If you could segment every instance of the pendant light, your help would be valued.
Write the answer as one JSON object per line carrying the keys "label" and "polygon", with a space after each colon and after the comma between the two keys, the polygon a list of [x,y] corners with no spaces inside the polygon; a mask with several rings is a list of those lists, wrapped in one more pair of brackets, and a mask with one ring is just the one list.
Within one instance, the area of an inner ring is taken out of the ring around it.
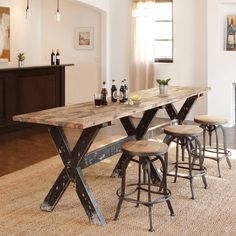
{"label": "pendant light", "polygon": [[59,5],[59,0],[57,0],[57,6],[56,17],[56,21],[60,22],[58,21],[60,21],[61,14],[60,16]]}
{"label": "pendant light", "polygon": [[26,18],[27,20],[30,19],[31,15],[31,11],[29,7],[29,0],[27,0],[26,14]]}

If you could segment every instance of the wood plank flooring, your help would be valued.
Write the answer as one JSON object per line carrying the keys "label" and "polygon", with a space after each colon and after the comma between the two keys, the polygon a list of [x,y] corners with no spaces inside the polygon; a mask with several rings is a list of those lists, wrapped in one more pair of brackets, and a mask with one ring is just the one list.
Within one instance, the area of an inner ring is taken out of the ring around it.
{"label": "wood plank flooring", "polygon": [[50,136],[48,132],[46,127],[39,127],[33,126],[35,127],[26,128],[12,132],[7,133],[3,134],[0,134],[0,176],[7,174],[26,167],[45,159],[53,156],[57,154],[56,148],[55,148]]}
{"label": "wood plank flooring", "polygon": [[[21,130],[3,134],[0,134],[0,176],[13,172],[26,167],[43,160],[51,157],[58,154],[55,147],[48,132],[46,127],[42,126],[34,126],[29,128],[25,128]],[[231,128],[226,128],[228,148],[236,148],[236,126]],[[74,130],[67,130],[66,132],[70,134],[72,141],[74,135],[77,135]],[[104,131],[104,137],[110,134]],[[123,131],[120,129],[121,135]],[[114,127],[113,130],[114,133]]]}

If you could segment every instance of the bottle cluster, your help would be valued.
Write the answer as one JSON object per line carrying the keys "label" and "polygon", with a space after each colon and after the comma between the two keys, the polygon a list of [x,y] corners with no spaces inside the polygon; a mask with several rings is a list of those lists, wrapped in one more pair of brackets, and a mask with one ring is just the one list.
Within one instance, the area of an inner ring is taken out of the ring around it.
{"label": "bottle cluster", "polygon": [[115,80],[112,81],[111,94],[111,101],[113,102],[117,102],[119,98],[119,102],[123,103],[127,101],[128,99],[128,88],[126,79],[125,79],[121,81],[121,84],[119,92],[119,97],[118,95],[117,86],[116,88]]}
{"label": "bottle cluster", "polygon": [[[118,95],[118,90],[116,85],[115,80],[112,80],[111,93],[111,102],[116,102],[118,101],[122,103],[126,102],[128,99],[128,88],[127,84],[126,79],[125,79],[121,81],[121,85],[120,88],[119,93]],[[107,100],[107,96],[108,92],[106,88],[106,83],[107,82],[103,81],[101,92],[101,105],[106,105],[108,104]]]}
{"label": "bottle cluster", "polygon": [[59,50],[58,48],[56,53],[55,54],[54,49],[52,49],[51,56],[51,65],[60,65],[60,55]]}

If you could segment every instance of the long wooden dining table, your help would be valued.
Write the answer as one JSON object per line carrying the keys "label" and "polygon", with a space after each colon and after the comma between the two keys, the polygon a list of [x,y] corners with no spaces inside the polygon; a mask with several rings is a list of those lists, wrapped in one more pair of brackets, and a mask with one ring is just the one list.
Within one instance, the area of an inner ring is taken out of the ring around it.
{"label": "long wooden dining table", "polygon": [[[108,104],[107,106],[95,107],[94,102],[89,102],[49,109],[31,113],[14,116],[12,120],[23,122],[41,124],[47,125],[49,131],[64,165],[64,167],[48,193],[41,206],[41,210],[46,211],[52,211],[55,207],[70,183],[71,182],[76,184],[76,192],[87,215],[91,223],[102,225],[106,223],[103,215],[89,186],[83,173],[83,169],[104,159],[120,152],[122,144],[130,140],[138,140],[143,139],[151,122],[156,115],[159,109],[165,109],[171,120],[176,119],[182,124],[193,105],[197,99],[210,89],[207,87],[186,87],[170,86],[168,92],[165,96],[159,94],[158,88],[153,88],[134,92],[142,97],[139,103],[132,105],[117,102]],[[98,131],[114,120],[120,120],[122,126],[128,135],[116,142],[108,143],[104,146],[92,151],[88,151],[98,133]],[[82,131],[77,140],[73,148],[70,147],[64,128],[82,129]],[[126,159],[126,155],[122,154],[112,174],[113,177],[120,177],[122,162]],[[151,165],[151,177],[154,182],[160,180],[160,176],[155,166]],[[143,114],[138,124],[134,125],[131,117],[136,114]],[[182,106],[178,111],[175,107],[175,103],[182,100]]]}

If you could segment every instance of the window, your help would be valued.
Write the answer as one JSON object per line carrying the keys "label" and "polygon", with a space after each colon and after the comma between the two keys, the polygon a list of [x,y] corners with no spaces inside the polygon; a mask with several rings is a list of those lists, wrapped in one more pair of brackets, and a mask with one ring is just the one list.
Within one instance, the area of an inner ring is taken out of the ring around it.
{"label": "window", "polygon": [[154,18],[155,22],[154,27],[154,58],[155,62],[173,62],[173,1],[171,0],[159,0],[155,5],[155,14]]}
{"label": "window", "polygon": [[139,57],[145,58],[157,62],[173,62],[173,0],[151,0],[149,1],[137,0],[136,5],[133,10],[133,15],[135,18],[135,29],[134,40],[136,44],[135,48],[139,53]]}

